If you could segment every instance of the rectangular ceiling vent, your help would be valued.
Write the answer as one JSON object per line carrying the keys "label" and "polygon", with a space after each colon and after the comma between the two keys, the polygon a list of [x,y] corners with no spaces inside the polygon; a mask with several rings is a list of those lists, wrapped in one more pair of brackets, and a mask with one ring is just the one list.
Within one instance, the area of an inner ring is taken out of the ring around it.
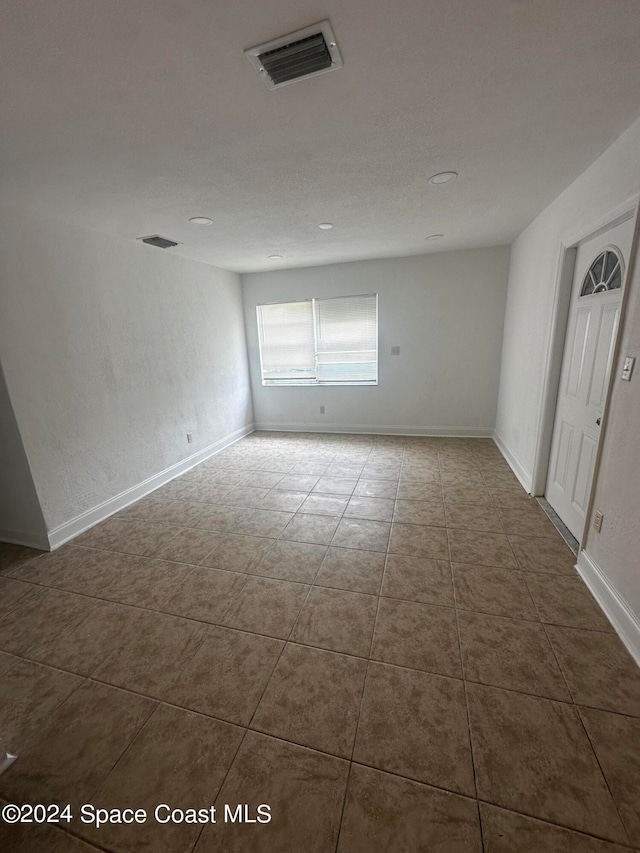
{"label": "rectangular ceiling vent", "polygon": [[138,238],[143,242],[149,245],[165,249],[165,248],[174,247],[178,245],[178,243],[158,235],[148,236],[149,237]]}
{"label": "rectangular ceiling vent", "polygon": [[343,63],[329,20],[326,20],[313,25],[249,49],[243,52],[262,78],[267,88],[274,89],[342,67]]}

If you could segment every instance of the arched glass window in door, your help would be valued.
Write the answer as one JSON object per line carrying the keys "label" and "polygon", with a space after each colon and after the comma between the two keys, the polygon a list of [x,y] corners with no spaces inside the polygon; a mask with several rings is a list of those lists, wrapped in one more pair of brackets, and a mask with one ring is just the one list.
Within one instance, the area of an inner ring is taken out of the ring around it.
{"label": "arched glass window in door", "polygon": [[589,268],[583,280],[580,297],[609,291],[621,288],[622,280],[622,266],[621,257],[615,249],[607,248],[598,255]]}

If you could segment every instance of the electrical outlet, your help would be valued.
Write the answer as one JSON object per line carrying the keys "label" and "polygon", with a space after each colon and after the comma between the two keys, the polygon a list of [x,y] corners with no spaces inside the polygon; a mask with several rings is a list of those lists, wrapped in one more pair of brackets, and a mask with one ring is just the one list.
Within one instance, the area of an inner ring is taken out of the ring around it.
{"label": "electrical outlet", "polygon": [[321,406],[320,407],[320,414],[325,414],[325,406],[323,405]]}
{"label": "electrical outlet", "polygon": [[187,433],[187,441],[189,444],[192,443],[192,433]]}
{"label": "electrical outlet", "polygon": [[593,524],[594,529],[599,533],[601,532],[603,520],[603,513],[599,510],[595,512]]}

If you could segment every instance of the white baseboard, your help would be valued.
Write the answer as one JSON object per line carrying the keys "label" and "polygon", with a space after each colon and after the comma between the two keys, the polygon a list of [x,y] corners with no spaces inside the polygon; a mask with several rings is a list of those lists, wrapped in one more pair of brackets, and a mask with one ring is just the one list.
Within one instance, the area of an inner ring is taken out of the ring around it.
{"label": "white baseboard", "polygon": [[250,424],[228,435],[211,445],[100,504],[52,530],[48,533],[48,543],[43,547],[47,550],[54,550],[70,540],[162,486],[254,431],[254,425]]}
{"label": "white baseboard", "polygon": [[311,423],[307,422],[291,423],[258,422],[254,425],[256,430],[266,431],[326,433],[363,434],[442,437],[485,437],[490,438],[494,435],[492,429],[461,427],[432,427],[394,426],[349,425],[330,423]]}
{"label": "white baseboard", "polygon": [[606,577],[603,571],[585,551],[580,551],[578,557],[577,570],[606,616],[636,662],[640,667],[640,619],[631,609]]}
{"label": "white baseboard", "polygon": [[509,465],[523,487],[530,495],[532,491],[532,476],[525,468],[522,464],[508,447],[497,431],[494,431],[492,435],[494,441],[496,445]]}
{"label": "white baseboard", "polygon": [[44,532],[41,534],[2,528],[0,528],[0,542],[4,542],[47,551],[51,549],[48,536]]}

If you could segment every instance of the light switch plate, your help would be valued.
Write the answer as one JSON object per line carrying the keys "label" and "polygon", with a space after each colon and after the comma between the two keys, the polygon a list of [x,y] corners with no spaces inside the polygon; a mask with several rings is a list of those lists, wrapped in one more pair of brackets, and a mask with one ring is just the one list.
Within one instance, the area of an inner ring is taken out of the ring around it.
{"label": "light switch plate", "polygon": [[392,346],[391,349],[391,354],[392,356],[396,356],[400,355],[400,347],[398,346]]}
{"label": "light switch plate", "polygon": [[632,375],[635,362],[635,357],[626,357],[625,359],[621,376],[621,379],[625,381],[630,381]]}

